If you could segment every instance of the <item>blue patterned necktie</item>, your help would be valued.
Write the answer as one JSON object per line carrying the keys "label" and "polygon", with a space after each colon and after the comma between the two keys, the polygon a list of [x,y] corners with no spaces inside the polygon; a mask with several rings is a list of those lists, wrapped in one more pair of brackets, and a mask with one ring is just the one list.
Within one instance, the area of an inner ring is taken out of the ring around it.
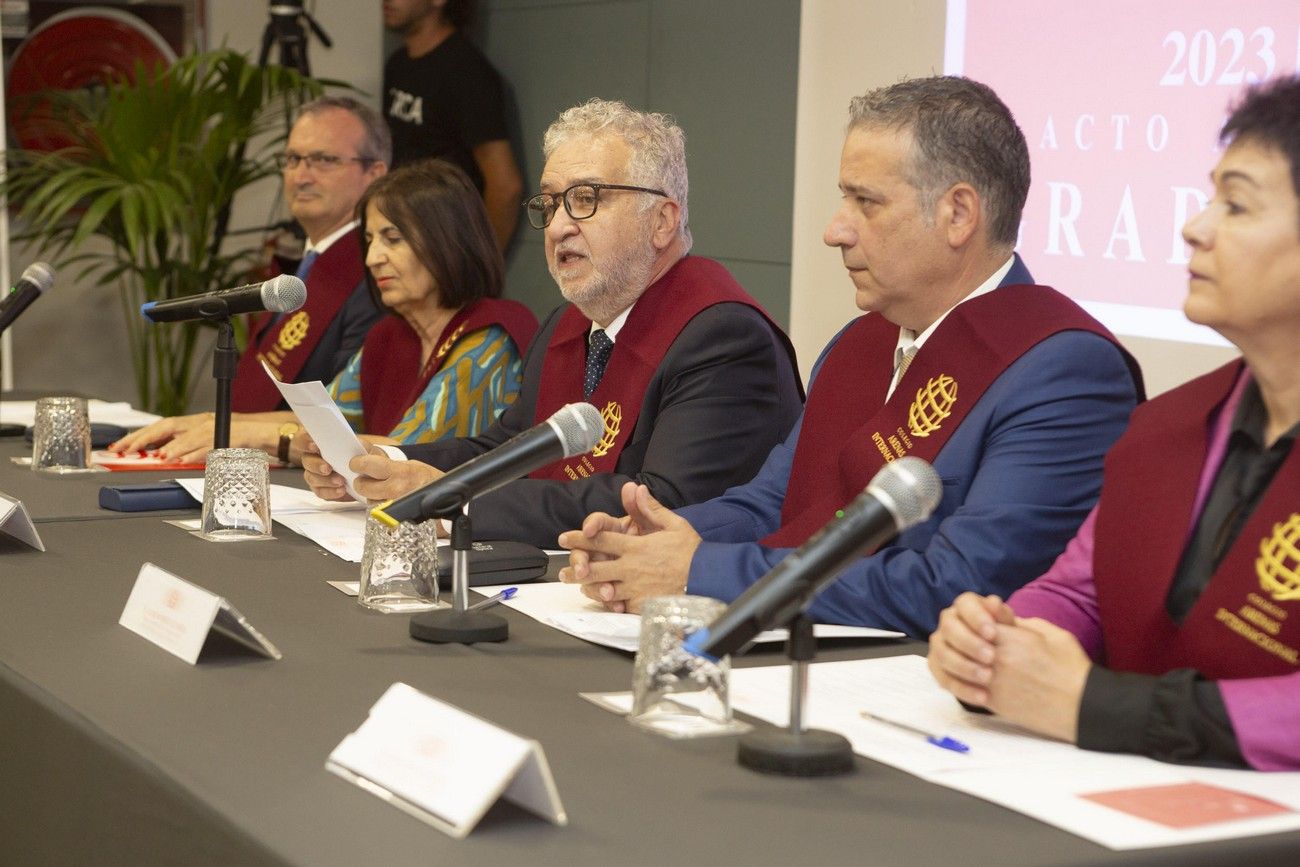
{"label": "blue patterned necktie", "polygon": [[590,333],[584,381],[584,398],[588,400],[596,389],[602,377],[608,359],[613,347],[613,342],[606,334],[604,330],[598,329]]}
{"label": "blue patterned necktie", "polygon": [[[317,251],[313,250],[305,253],[299,264],[294,276],[305,282],[312,267],[319,255]],[[265,329],[280,322],[284,318],[285,314],[280,312],[276,312],[271,317],[268,324],[258,331],[258,339],[265,333]]]}
{"label": "blue patterned necktie", "polygon": [[319,254],[314,250],[306,253],[300,263],[295,273],[296,277],[305,282],[311,269]]}

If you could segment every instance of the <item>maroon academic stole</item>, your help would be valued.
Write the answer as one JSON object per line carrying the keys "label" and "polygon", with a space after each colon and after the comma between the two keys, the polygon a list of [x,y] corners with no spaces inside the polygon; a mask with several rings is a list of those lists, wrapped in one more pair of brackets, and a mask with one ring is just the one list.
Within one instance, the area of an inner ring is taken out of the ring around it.
{"label": "maroon academic stole", "polygon": [[235,380],[232,385],[232,409],[237,412],[255,412],[274,411],[281,405],[282,399],[276,386],[266,375],[260,363],[264,360],[282,381],[293,382],[331,323],[365,275],[357,229],[353,229],[335,241],[314,263],[306,280],[307,299],[303,307],[294,312],[282,315],[278,322],[268,325],[275,314],[269,312],[256,317],[251,332],[257,345],[248,347],[240,357]]}
{"label": "maroon academic stole", "polygon": [[[588,401],[601,411],[605,426],[602,438],[592,451],[580,457],[558,461],[530,474],[534,479],[572,480],[614,470],[617,460],[635,428],[647,386],[673,342],[691,319],[708,307],[725,302],[738,302],[767,315],[721,264],[702,257],[688,256],[679,261],[641,295],[617,336],[601,381]],[[534,420],[540,424],[566,404],[582,401],[587,344],[591,321],[571,304],[563,313],[552,334],[543,363]],[[778,326],[771,326],[785,341],[793,361],[793,351]]]}
{"label": "maroon academic stole", "polygon": [[460,309],[442,330],[435,352],[421,368],[421,344],[418,334],[399,316],[391,315],[376,323],[368,333],[364,343],[360,376],[363,418],[367,433],[387,434],[400,423],[409,408],[418,400],[431,379],[439,371],[461,337],[494,325],[504,328],[522,356],[537,328],[537,319],[526,306],[512,300],[484,298],[473,302]]}
{"label": "maroon academic stole", "polygon": [[1239,360],[1190,382],[1138,408],[1126,433],[1108,454],[1097,518],[1093,564],[1108,668],[1158,675],[1177,668],[1194,668],[1210,680],[1280,675],[1297,672],[1300,661],[1300,450],[1294,447],[1182,624],[1175,623],[1164,606],[1189,537],[1199,480],[1209,447],[1210,425],[1243,370]]}
{"label": "maroon academic stole", "polygon": [[989,386],[1022,355],[1047,338],[1066,330],[1088,331],[1116,343],[1108,331],[1073,302],[1051,288],[1034,285],[1005,286],[960,304],[951,311],[919,350],[887,403],[883,400],[892,377],[899,327],[875,313],[859,317],[844,333],[823,362],[806,406],[782,511],[781,526],[762,540],[763,546],[798,547],[834,516],[835,512],[858,495],[884,464],[910,454],[932,462]]}

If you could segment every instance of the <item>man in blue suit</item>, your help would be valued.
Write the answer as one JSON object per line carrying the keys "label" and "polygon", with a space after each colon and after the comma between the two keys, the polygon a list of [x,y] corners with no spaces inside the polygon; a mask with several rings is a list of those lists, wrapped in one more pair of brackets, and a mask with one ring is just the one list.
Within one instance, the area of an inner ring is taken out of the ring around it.
{"label": "man in blue suit", "polygon": [[562,577],[615,611],[638,611],[644,599],[683,591],[732,600],[828,521],[888,462],[909,453],[931,460],[943,482],[943,499],[931,518],[852,566],[816,599],[809,612],[819,621],[895,628],[922,637],[934,629],[938,613],[963,591],[1007,594],[1042,572],[1061,551],[1098,496],[1103,455],[1122,432],[1142,389],[1138,368],[1104,328],[1056,290],[1036,285],[1013,249],[1029,184],[1028,147],[1010,112],[989,88],[965,78],[937,77],[899,83],[853,100],[840,169],[841,205],[825,231],[826,244],[839,248],[864,315],[842,329],[815,365],[806,411],[788,439],[773,450],[755,479],[714,499],[673,513],[659,505],[644,488],[629,484],[621,491],[626,518],[597,513],[559,539],[573,553]]}

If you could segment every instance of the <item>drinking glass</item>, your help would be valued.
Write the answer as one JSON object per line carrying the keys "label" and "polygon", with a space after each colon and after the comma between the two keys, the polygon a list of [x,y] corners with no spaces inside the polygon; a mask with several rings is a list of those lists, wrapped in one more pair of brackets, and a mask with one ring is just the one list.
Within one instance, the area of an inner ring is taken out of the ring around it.
{"label": "drinking glass", "polygon": [[686,635],[711,623],[725,610],[725,604],[718,600],[699,596],[680,595],[650,599],[643,608],[639,647],[634,666],[633,708],[628,720],[637,725],[671,737],[683,738],[732,733],[748,727],[733,721],[728,691],[729,657],[715,662],[685,651],[681,645]]}
{"label": "drinking glass", "polygon": [[358,601],[363,606],[387,613],[416,612],[438,607],[439,589],[437,577],[436,522],[430,521],[421,523],[401,522],[394,528],[390,528],[374,518],[369,516],[366,524]]}
{"label": "drinking glass", "polygon": [[202,514],[199,535],[211,541],[235,541],[271,538],[269,483],[269,459],[266,453],[257,449],[213,449],[207,456]]}
{"label": "drinking glass", "polygon": [[32,471],[56,474],[83,471],[90,469],[91,441],[87,402],[84,398],[66,397],[44,397],[36,401],[32,461]]}

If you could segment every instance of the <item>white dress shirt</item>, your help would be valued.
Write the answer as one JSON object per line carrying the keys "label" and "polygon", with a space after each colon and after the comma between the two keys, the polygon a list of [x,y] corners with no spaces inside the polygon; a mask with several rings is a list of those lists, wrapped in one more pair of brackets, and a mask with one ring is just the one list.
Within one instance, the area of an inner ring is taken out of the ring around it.
{"label": "white dress shirt", "polygon": [[976,289],[946,311],[933,323],[919,334],[911,329],[901,327],[894,355],[894,373],[887,390],[886,401],[891,397],[901,379],[900,370],[902,361],[909,348],[914,347],[919,350],[948,315],[960,304],[996,289],[1013,266],[1014,256],[1009,259]]}

